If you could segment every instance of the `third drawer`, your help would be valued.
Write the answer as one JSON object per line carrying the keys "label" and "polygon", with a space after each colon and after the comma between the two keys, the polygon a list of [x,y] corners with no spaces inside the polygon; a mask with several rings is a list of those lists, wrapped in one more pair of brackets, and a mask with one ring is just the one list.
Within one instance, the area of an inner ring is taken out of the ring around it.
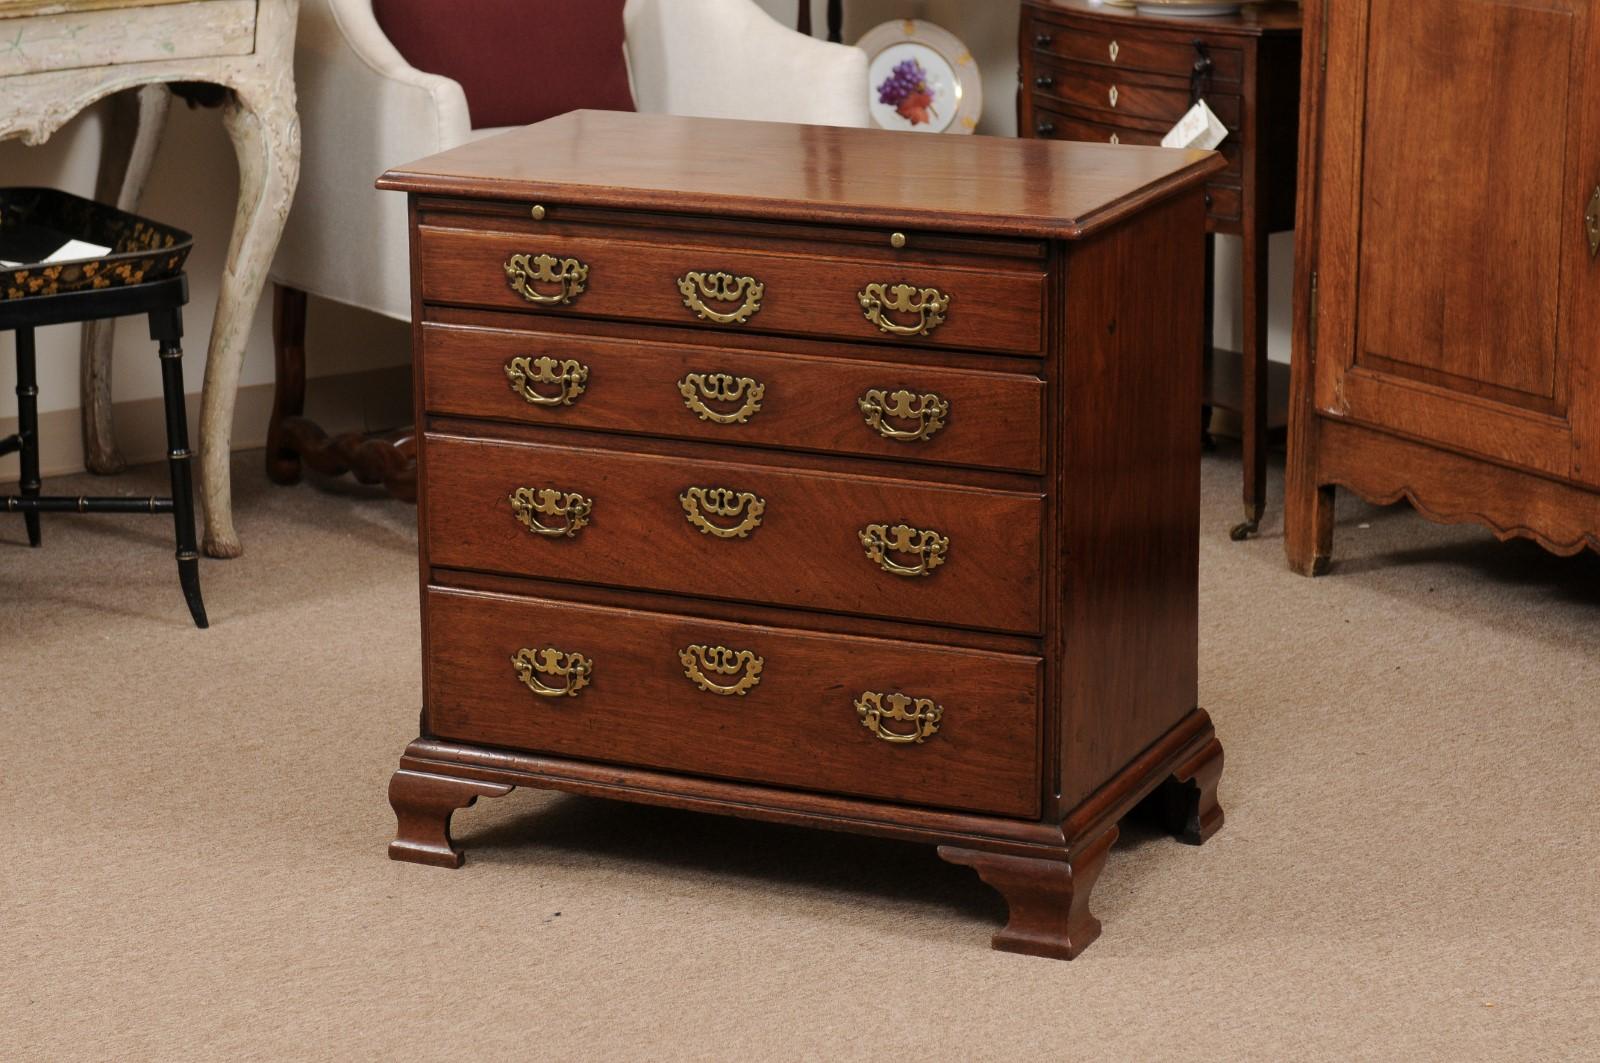
{"label": "third drawer", "polygon": [[1044,381],[1035,376],[846,358],[826,358],[580,334],[427,324],[422,339],[427,408],[433,413],[741,444],[751,444],[1036,473],[1042,470]]}
{"label": "third drawer", "polygon": [[504,442],[430,433],[424,438],[425,524],[428,560],[437,566],[812,609],[1025,634],[1041,632],[1042,495],[702,458],[539,443]]}

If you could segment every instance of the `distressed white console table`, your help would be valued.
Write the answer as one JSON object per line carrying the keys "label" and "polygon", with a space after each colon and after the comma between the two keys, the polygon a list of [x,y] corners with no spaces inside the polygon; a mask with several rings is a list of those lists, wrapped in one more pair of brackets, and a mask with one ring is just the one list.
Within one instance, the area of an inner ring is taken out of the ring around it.
{"label": "distressed white console table", "polygon": [[[292,198],[299,168],[300,144],[293,78],[294,39],[298,0],[0,0],[0,138],[21,137],[25,143],[40,144],[82,109],[112,95],[114,112],[103,150],[95,198],[135,211],[155,154],[171,96],[166,86],[175,82],[210,84],[225,90],[223,121],[237,153],[239,172],[238,206],[211,334],[203,388],[199,479],[205,518],[204,550],[213,557],[237,557],[243,549],[232,523],[229,458],[235,398],[246,338]],[[110,473],[123,467],[111,430],[110,322],[85,327],[82,355],[83,416],[86,463],[93,472]]]}

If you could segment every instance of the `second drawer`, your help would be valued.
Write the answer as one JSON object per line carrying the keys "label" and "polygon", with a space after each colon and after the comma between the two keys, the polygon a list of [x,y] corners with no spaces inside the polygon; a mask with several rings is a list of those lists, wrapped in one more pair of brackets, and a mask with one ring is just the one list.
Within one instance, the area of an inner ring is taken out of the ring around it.
{"label": "second drawer", "polygon": [[849,359],[831,359],[586,335],[427,324],[422,341],[427,406],[430,412],[742,444],[755,444],[1037,473],[1042,470],[1044,382],[1038,377]]}
{"label": "second drawer", "polygon": [[541,444],[503,443],[429,433],[424,442],[427,560],[440,566],[857,614],[1027,634],[1040,632],[1043,499],[1038,495],[723,461]]}

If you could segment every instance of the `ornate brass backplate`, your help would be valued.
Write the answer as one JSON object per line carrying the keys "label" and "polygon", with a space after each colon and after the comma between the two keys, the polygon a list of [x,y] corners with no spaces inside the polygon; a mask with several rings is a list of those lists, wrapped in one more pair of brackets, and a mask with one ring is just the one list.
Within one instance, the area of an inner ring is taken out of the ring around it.
{"label": "ornate brass backplate", "polygon": [[[723,696],[743,696],[760,682],[765,659],[748,650],[735,650],[722,646],[711,646],[692,644],[679,651],[679,659],[683,666],[685,676],[703,691]],[[711,676],[739,676],[732,684],[718,683]]]}
{"label": "ornate brass backplate", "polygon": [[[870,426],[886,439],[901,441],[917,441],[930,439],[946,422],[950,408],[950,402],[936,393],[917,394],[903,389],[888,393],[883,389],[869,389],[858,400],[858,406]],[[917,421],[916,429],[901,429],[885,420],[889,417]]]}
{"label": "ornate brass backplate", "polygon": [[[592,507],[592,500],[574,492],[563,492],[558,489],[520,487],[508,497],[517,521],[534,533],[549,537],[574,537],[580,529],[588,525]],[[561,524],[545,524],[538,519],[542,516],[562,519]]]}
{"label": "ornate brass backplate", "polygon": [[[687,373],[677,384],[687,408],[696,413],[699,418],[721,424],[742,424],[760,410],[766,386],[750,377],[716,373]],[[708,406],[709,402],[740,403],[739,407],[731,412],[719,412]]]}
{"label": "ornate brass backplate", "polygon": [[[589,267],[575,258],[560,259],[548,254],[531,255],[518,253],[511,256],[503,266],[510,288],[531,303],[542,305],[568,305],[585,291]],[[532,286],[536,284],[559,284],[559,290],[553,293],[540,292]]]}
{"label": "ornate brass backplate", "polygon": [[[720,272],[707,273],[692,271],[677,279],[677,284],[685,305],[701,319],[724,325],[742,324],[759,311],[765,285],[750,276],[737,276]],[[707,299],[726,304],[741,303],[738,307],[728,312],[715,311],[705,303]]]}
{"label": "ornate brass backplate", "polygon": [[[918,289],[909,284],[889,284],[874,282],[868,284],[858,294],[859,303],[867,319],[878,327],[880,331],[901,336],[927,335],[944,322],[951,297],[932,287]],[[917,316],[917,322],[913,325],[900,324],[886,316],[888,311]]]}
{"label": "ornate brass backplate", "polygon": [[[927,576],[936,568],[944,563],[950,540],[936,531],[914,528],[904,524],[889,525],[873,524],[862,529],[858,535],[868,558],[889,574],[907,577]],[[915,558],[915,564],[910,565],[898,563],[891,554],[905,554]]]}
{"label": "ornate brass backplate", "polygon": [[[581,689],[589,684],[593,666],[591,660],[576,652],[565,652],[553,647],[523,648],[510,659],[519,680],[535,694],[545,697],[575,697]],[[558,686],[548,685],[542,677],[553,677],[564,681]]]}
{"label": "ornate brass backplate", "polygon": [[[867,690],[854,703],[861,723],[880,739],[893,743],[921,743],[939,731],[943,711],[941,706],[926,698],[915,698],[898,692],[885,694]],[[911,724],[910,731],[898,730],[889,726],[890,722]]]}
{"label": "ornate brass backplate", "polygon": [[[722,488],[691,486],[679,497],[680,503],[690,523],[705,533],[726,539],[747,537],[751,531],[760,526],[766,503],[753,493]],[[709,517],[736,519],[733,525],[714,523]]]}
{"label": "ornate brass backplate", "polygon": [[[590,368],[575,359],[560,360],[547,356],[536,357],[520,356],[511,359],[503,369],[513,392],[530,404],[544,406],[569,406],[585,391]],[[546,394],[536,389],[534,385],[553,386],[557,389],[554,394]]]}
{"label": "ornate brass backplate", "polygon": [[1597,185],[1588,203],[1585,215],[1585,225],[1588,243],[1592,259],[1600,255],[1600,185]]}

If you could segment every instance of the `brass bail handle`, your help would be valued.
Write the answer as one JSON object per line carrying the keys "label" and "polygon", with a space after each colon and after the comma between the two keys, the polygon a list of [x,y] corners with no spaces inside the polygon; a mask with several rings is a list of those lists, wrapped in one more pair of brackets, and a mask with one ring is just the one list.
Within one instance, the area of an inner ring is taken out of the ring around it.
{"label": "brass bail handle", "polygon": [[[764,293],[764,284],[751,276],[737,276],[726,273],[690,271],[678,279],[677,286],[686,306],[701,319],[724,325],[742,324],[759,311]],[[741,304],[731,311],[717,311],[706,300],[724,304]]]}
{"label": "brass bail handle", "polygon": [[[503,367],[512,391],[530,405],[553,407],[569,406],[585,391],[589,375],[589,367],[574,359],[561,360],[548,356],[516,356]],[[539,388],[548,389],[554,387],[554,393],[547,393]]]}
{"label": "brass bail handle", "polygon": [[[927,335],[945,321],[951,297],[932,287],[917,288],[908,283],[890,284],[879,281],[867,284],[858,294],[858,300],[866,318],[883,332],[899,336],[912,336]],[[916,316],[915,324],[904,324],[891,317],[890,313]]]}
{"label": "brass bail handle", "polygon": [[[542,648],[524,647],[510,659],[518,679],[535,694],[544,697],[576,697],[581,689],[589,684],[593,666],[592,661],[580,653],[563,651],[551,646]],[[547,678],[560,681],[557,683],[547,682]]]}
{"label": "brass bail handle", "polygon": [[[544,253],[531,255],[520,252],[509,257],[503,267],[509,287],[528,302],[538,305],[568,305],[585,291],[590,267],[573,257],[562,258]],[[559,286],[556,292],[547,292],[535,288],[535,284]]]}
{"label": "brass bail handle", "polygon": [[[680,650],[678,655],[686,677],[702,691],[721,696],[743,696],[760,683],[765,659],[749,650],[736,650],[720,645],[691,644]],[[738,676],[732,683],[718,681],[722,678]]]}

